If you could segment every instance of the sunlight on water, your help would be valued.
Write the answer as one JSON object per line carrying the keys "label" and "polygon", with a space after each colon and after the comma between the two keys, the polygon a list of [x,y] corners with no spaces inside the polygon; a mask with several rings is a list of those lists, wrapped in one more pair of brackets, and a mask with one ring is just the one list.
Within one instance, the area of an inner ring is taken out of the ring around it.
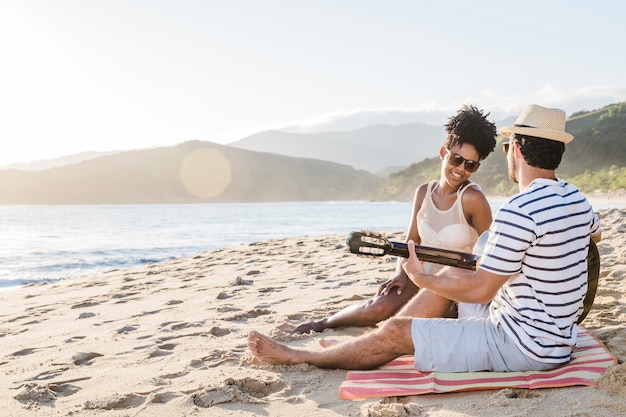
{"label": "sunlight on water", "polygon": [[0,206],[0,226],[4,239],[0,241],[0,288],[35,282],[50,281],[101,271],[193,255],[204,251],[224,248],[255,241],[295,236],[346,233],[354,229],[400,230],[404,228],[410,214],[410,203],[315,202],[311,203],[261,203],[239,204],[72,206]]}
{"label": "sunlight on water", "polygon": [[[158,205],[58,206],[0,206],[0,228],[3,238],[0,242],[0,289],[38,282],[48,282],[75,276],[172,259],[257,241],[290,237],[336,234],[346,236],[353,231],[367,230],[384,232],[395,231],[404,232],[409,221],[412,206],[410,202],[284,202],[270,203]],[[489,199],[494,213],[506,199]],[[344,238],[338,238],[338,244],[343,244]],[[593,206],[597,210],[605,206]]]}

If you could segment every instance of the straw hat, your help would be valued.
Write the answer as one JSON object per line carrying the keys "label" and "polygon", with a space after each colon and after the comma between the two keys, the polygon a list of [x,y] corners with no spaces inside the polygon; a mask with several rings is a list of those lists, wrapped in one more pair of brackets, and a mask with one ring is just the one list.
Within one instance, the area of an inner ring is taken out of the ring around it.
{"label": "straw hat", "polygon": [[512,127],[505,127],[500,129],[500,133],[507,138],[515,134],[519,134],[548,139],[565,143],[569,143],[574,137],[570,134],[565,132],[566,115],[564,111],[559,109],[551,109],[532,104],[527,106],[522,112]]}

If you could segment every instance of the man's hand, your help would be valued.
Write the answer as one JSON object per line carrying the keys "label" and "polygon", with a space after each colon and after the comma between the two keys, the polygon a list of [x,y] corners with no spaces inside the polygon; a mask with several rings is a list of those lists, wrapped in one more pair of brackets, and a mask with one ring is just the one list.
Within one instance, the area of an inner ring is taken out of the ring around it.
{"label": "man's hand", "polygon": [[419,260],[415,252],[415,244],[413,240],[409,240],[407,243],[409,254],[409,258],[403,260],[401,263],[403,269],[409,278],[414,283],[419,286],[415,281],[415,277],[420,274],[424,273],[422,266],[423,262]]}

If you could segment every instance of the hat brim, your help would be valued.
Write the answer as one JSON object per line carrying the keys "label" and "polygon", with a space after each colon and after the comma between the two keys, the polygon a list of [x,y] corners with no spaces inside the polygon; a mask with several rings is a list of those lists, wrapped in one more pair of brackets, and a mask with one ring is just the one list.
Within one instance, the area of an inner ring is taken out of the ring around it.
{"label": "hat brim", "polygon": [[518,134],[548,139],[565,143],[570,143],[573,139],[573,135],[562,131],[541,129],[537,128],[527,127],[505,127],[500,129],[500,133],[505,137],[509,138],[513,134]]}

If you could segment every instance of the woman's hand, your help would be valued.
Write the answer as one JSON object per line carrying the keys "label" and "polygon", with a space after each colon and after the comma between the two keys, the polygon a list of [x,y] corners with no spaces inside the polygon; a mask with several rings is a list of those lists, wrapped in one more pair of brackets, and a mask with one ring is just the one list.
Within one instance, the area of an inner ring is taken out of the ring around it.
{"label": "woman's hand", "polygon": [[397,295],[401,295],[405,288],[407,284],[407,279],[405,275],[400,273],[390,279],[384,282],[379,288],[377,294],[378,296],[383,295],[388,295],[393,288],[396,288]]}

